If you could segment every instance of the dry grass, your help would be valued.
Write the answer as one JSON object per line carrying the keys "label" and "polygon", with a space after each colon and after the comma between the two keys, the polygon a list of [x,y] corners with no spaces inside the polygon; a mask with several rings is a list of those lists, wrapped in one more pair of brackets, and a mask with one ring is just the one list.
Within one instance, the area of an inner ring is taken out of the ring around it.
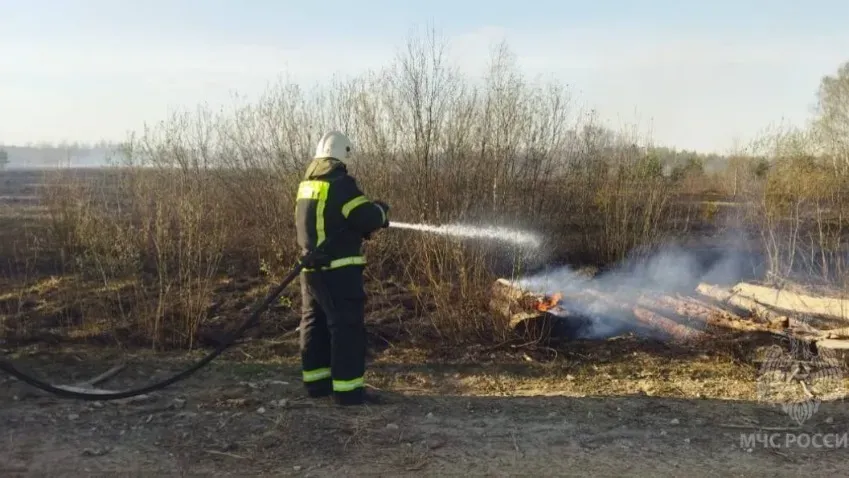
{"label": "dry grass", "polygon": [[[804,274],[824,282],[841,283],[845,276],[844,226],[849,216],[849,178],[805,150],[816,138],[784,135],[765,144],[763,155],[734,157],[725,172],[707,176],[692,160],[665,176],[658,154],[642,145],[638,134],[614,132],[599,126],[592,115],[581,113],[568,91],[557,83],[537,84],[521,76],[507,48],[496,49],[484,84],[471,83],[452,68],[440,41],[431,34],[412,40],[405,51],[385,70],[337,83],[333,88],[307,92],[292,84],[279,84],[257,101],[223,111],[200,110],[175,116],[128,139],[113,168],[84,174],[58,174],[44,179],[40,197],[49,219],[36,247],[17,247],[10,253],[28,281],[40,273],[26,254],[58,251],[55,270],[70,286],[100,294],[94,299],[73,301],[86,304],[77,315],[108,330],[125,329],[154,346],[195,347],[202,324],[244,308],[243,301],[226,314],[222,312],[222,278],[247,277],[274,280],[295,260],[293,195],[316,139],[329,126],[346,130],[356,141],[358,156],[352,171],[368,195],[391,203],[393,219],[442,223],[457,221],[516,225],[537,230],[549,237],[545,255],[526,255],[491,245],[469,244],[397,231],[381,233],[367,245],[369,281],[379,285],[387,281],[411,292],[415,303],[407,308],[426,323],[414,331],[423,339],[442,343],[503,342],[508,328],[485,312],[486,294],[494,277],[521,273],[558,260],[600,265],[650,251],[668,239],[736,225],[760,238],[772,278]],[[23,314],[24,298],[13,291],[3,300],[9,317]],[[293,315],[297,308],[291,300],[286,308]],[[769,168],[762,158],[776,158]]]}

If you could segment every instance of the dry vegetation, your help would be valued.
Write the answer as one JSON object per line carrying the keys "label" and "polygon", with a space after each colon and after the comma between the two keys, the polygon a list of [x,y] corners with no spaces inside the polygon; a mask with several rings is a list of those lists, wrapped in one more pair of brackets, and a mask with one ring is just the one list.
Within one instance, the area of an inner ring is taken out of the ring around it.
{"label": "dry vegetation", "polygon": [[[195,346],[203,324],[231,321],[238,310],[222,309],[222,291],[250,293],[233,282],[257,286],[278,276],[294,262],[293,192],[319,134],[330,126],[343,129],[356,139],[359,155],[353,171],[367,193],[391,203],[396,220],[444,223],[456,221],[517,225],[541,231],[549,238],[545,256],[526,256],[489,245],[469,244],[397,231],[384,232],[368,244],[369,276],[373,287],[395,286],[412,292],[415,302],[411,307],[427,324],[415,332],[450,342],[502,341],[507,330],[485,313],[485,292],[495,276],[520,273],[553,261],[602,265],[645,252],[671,238],[717,234],[731,227],[752,238],[766,256],[770,278],[785,278],[803,273],[824,283],[841,283],[845,275],[845,229],[849,214],[849,177],[840,121],[845,121],[847,70],[823,81],[821,118],[808,130],[770,134],[747,153],[729,159],[729,167],[719,173],[705,174],[697,157],[666,175],[661,155],[636,133],[618,133],[599,126],[560,83],[534,83],[521,75],[505,45],[496,48],[483,83],[472,82],[455,72],[439,39],[431,34],[410,40],[407,49],[386,70],[336,82],[332,87],[308,92],[293,84],[280,83],[255,102],[242,102],[231,110],[183,112],[130,138],[110,169],[47,178],[39,195],[49,221],[32,243],[16,248],[6,260],[17,280],[23,264],[29,285],[50,276],[70,296],[73,322],[159,346]],[[54,262],[47,272],[32,265],[35,253],[43,255],[37,263]],[[2,301],[11,316],[18,307],[10,297]],[[297,310],[297,297],[289,297],[289,303]]]}

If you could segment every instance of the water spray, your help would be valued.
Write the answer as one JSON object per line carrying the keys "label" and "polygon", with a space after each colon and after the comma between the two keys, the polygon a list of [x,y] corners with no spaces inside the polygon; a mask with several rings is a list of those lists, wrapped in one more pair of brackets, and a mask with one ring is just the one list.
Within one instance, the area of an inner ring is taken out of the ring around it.
{"label": "water spray", "polygon": [[511,243],[522,246],[528,246],[534,248],[539,248],[543,241],[535,234],[525,231],[515,229],[490,226],[482,227],[460,224],[451,224],[438,226],[425,224],[416,224],[400,222],[390,222],[390,227],[426,232],[457,237],[480,239],[497,240]]}

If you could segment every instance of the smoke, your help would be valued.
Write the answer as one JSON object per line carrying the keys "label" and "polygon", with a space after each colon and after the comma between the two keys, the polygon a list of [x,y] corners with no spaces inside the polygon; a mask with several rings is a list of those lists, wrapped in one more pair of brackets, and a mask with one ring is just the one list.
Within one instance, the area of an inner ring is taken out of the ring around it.
{"label": "smoke", "polygon": [[390,222],[390,227],[414,230],[442,235],[447,235],[456,237],[489,240],[495,240],[510,243],[521,247],[534,249],[539,248],[542,243],[541,238],[533,233],[516,229],[497,227],[492,226],[482,227],[460,224],[451,224],[438,226],[423,224],[415,224],[400,222]]}
{"label": "smoke", "polygon": [[[751,271],[751,255],[744,251],[740,242],[727,240],[718,244],[686,248],[675,245],[670,245],[643,259],[633,259],[592,278],[567,266],[534,274],[514,281],[517,287],[539,294],[564,293],[562,315],[568,315],[572,321],[574,316],[583,317],[583,323],[575,331],[575,324],[563,326],[571,329],[569,335],[578,338],[594,339],[607,338],[629,330],[635,330],[650,334],[648,330],[641,330],[628,307],[619,307],[601,299],[601,295],[611,298],[618,304],[633,304],[643,295],[690,295],[700,282],[719,284],[731,284],[739,282]],[[600,294],[592,294],[587,292],[596,291]]]}
{"label": "smoke", "polygon": [[[608,338],[629,330],[652,336],[652,330],[641,326],[633,317],[633,306],[642,295],[690,295],[701,281],[721,285],[737,283],[750,272],[752,255],[746,251],[740,236],[729,235],[715,241],[686,247],[672,244],[647,257],[632,258],[592,278],[567,266],[539,272],[513,281],[515,286],[535,293],[550,295],[561,293],[566,296],[559,310],[555,309],[551,313],[569,316],[558,324],[569,337],[592,339]],[[491,226],[481,227],[462,224],[434,225],[391,222],[390,227],[464,238],[479,239],[510,244],[513,248],[512,254],[537,255],[542,253],[543,240],[536,234],[523,230]],[[601,297],[613,298],[613,303]]]}

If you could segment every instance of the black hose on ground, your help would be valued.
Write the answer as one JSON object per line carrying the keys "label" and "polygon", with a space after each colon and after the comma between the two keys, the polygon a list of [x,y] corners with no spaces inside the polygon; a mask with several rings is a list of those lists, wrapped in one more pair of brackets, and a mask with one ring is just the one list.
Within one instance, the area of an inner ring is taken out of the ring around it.
{"label": "black hose on ground", "polygon": [[[124,399],[157,391],[187,378],[211,362],[236,342],[244,332],[253,326],[262,314],[292,281],[296,279],[305,266],[320,251],[316,250],[299,260],[294,268],[262,301],[255,305],[248,318],[237,328],[229,333],[215,349],[202,359],[183,371],[164,380],[140,388],[117,392],[80,392],[52,385],[29,375],[21,371],[10,362],[4,359],[0,359],[0,369],[25,383],[49,393],[60,397],[92,401],[104,401]],[[322,244],[322,249],[329,241],[329,240]]]}

